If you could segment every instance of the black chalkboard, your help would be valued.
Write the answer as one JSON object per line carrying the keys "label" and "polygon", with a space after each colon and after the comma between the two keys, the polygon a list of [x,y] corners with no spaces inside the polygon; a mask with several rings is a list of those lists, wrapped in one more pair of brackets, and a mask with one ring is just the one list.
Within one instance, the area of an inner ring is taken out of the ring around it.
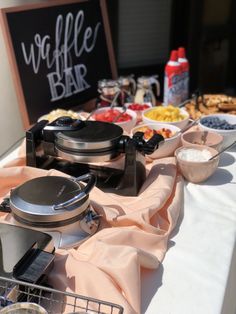
{"label": "black chalkboard", "polygon": [[52,1],[48,4],[40,4],[1,9],[1,18],[6,40],[8,45],[10,60],[13,70],[20,107],[25,128],[35,123],[40,116],[47,113],[56,108],[62,108],[66,109],[81,108],[86,104],[91,103],[97,97],[97,81],[103,78],[113,78],[117,76],[106,8],[105,0],[67,0],[62,1]]}

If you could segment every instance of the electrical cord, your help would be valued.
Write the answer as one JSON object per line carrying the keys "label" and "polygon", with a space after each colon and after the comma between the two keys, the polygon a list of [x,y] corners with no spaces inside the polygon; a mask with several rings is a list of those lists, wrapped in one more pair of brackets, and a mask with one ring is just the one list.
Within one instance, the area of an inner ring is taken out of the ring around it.
{"label": "electrical cord", "polygon": [[13,150],[19,143],[21,141],[26,137],[24,136],[20,138],[15,142],[5,151],[0,155],[0,160],[1,160]]}

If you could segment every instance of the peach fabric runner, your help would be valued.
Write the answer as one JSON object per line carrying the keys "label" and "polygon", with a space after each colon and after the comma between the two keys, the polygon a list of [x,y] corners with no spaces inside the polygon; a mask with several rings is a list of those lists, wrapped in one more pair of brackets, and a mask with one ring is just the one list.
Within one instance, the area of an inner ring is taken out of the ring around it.
{"label": "peach fabric runner", "polygon": [[[124,197],[109,193],[105,193],[95,187],[90,193],[90,200],[96,211],[103,215],[99,231],[93,236],[76,248],[65,250],[57,249],[55,263],[49,279],[54,288],[59,290],[68,291],[122,305],[125,314],[141,313],[141,273],[146,269],[152,270],[157,269],[165,255],[170,234],[176,224],[180,210],[183,205],[183,181],[177,170],[174,157],[170,157],[156,161],[147,165],[148,177],[137,197]],[[19,157],[0,170],[0,200],[7,195],[10,189],[32,178],[47,175],[66,175],[55,170],[48,171],[24,166],[25,160],[24,148],[19,150]],[[6,214],[1,214],[1,220],[6,219]]]}

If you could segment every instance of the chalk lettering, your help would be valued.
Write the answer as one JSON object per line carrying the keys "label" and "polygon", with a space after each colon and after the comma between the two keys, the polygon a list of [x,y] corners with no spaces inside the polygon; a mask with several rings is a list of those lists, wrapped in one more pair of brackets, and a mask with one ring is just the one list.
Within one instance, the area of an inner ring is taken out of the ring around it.
{"label": "chalk lettering", "polygon": [[51,94],[51,101],[55,101],[63,98],[63,97],[65,93],[65,88],[63,84],[63,83],[60,82],[60,77],[57,72],[53,72],[49,74],[48,73],[47,77],[49,81],[49,83]]}
{"label": "chalk lettering", "polygon": [[55,101],[65,97],[69,97],[73,94],[81,92],[90,87],[86,80],[87,69],[85,65],[81,64],[78,64],[73,67],[72,60],[74,55],[78,60],[83,53],[91,53],[95,47],[101,23],[99,21],[93,28],[90,26],[84,27],[84,13],[81,9],[75,16],[70,12],[63,18],[62,14],[57,16],[55,27],[55,42],[53,42],[52,38],[47,34],[43,36],[37,33],[35,35],[32,43],[30,43],[27,49],[25,42],[21,42],[21,46],[24,60],[27,65],[32,67],[32,69],[35,74],[39,73],[41,64],[44,62],[48,70],[51,70],[47,77],[51,94],[51,101]]}
{"label": "chalk lettering", "polygon": [[49,83],[51,95],[51,101],[54,101],[69,97],[74,94],[76,94],[85,90],[86,89],[90,88],[90,85],[86,82],[85,77],[87,73],[87,69],[85,65],[83,64],[78,64],[73,67],[68,68],[64,70],[64,72],[63,77],[59,76],[57,72],[53,72],[47,75],[47,76]]}

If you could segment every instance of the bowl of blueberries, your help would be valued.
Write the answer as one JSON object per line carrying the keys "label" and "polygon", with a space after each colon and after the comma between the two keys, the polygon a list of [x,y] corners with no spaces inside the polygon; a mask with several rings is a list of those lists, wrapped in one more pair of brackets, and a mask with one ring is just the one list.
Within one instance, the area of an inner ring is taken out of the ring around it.
{"label": "bowl of blueberries", "polygon": [[228,146],[233,143],[236,139],[236,115],[228,114],[211,114],[213,115],[208,115],[201,118],[199,123],[200,127],[204,130],[215,132],[223,136],[223,143],[222,148],[224,148]]}

